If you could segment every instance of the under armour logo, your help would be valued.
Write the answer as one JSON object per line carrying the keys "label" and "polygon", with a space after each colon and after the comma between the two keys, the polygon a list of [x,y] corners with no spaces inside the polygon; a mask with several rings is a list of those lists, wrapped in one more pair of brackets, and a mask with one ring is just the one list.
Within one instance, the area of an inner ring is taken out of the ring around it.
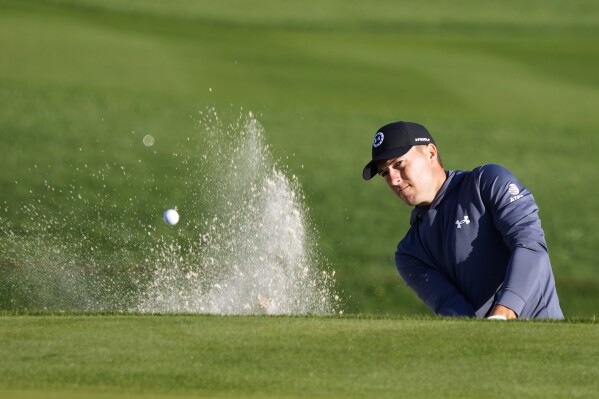
{"label": "under armour logo", "polygon": [[456,224],[458,229],[460,229],[463,223],[464,224],[469,224],[470,222],[469,217],[465,215],[463,220],[456,220],[455,224]]}

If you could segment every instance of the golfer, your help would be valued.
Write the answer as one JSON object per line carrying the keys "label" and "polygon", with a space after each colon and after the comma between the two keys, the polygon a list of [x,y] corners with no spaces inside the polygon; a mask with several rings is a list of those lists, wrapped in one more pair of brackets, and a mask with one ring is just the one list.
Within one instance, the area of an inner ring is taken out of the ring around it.
{"label": "golfer", "polygon": [[363,169],[363,177],[366,181],[378,174],[401,200],[414,208],[411,214],[410,227],[405,237],[399,242],[395,256],[396,267],[407,284],[432,311],[439,315],[501,319],[529,318],[563,319],[544,235],[538,213],[538,208],[532,195],[510,172],[501,166],[489,164],[478,167],[471,171],[445,170],[433,138],[424,126],[410,122],[395,122],[384,126],[377,131],[372,144],[372,159]]}

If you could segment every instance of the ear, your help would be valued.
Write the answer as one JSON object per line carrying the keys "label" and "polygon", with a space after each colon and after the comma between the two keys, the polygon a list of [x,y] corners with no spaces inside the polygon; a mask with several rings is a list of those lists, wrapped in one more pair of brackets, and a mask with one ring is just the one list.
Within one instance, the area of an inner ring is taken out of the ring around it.
{"label": "ear", "polygon": [[425,149],[425,153],[427,157],[427,159],[432,160],[437,159],[438,152],[436,146],[437,145],[430,143],[432,144],[428,144]]}

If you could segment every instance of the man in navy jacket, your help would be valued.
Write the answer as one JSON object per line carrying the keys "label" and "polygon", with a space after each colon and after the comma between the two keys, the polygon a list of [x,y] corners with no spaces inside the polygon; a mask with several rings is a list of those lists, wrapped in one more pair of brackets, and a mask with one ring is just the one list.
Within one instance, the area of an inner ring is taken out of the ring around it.
{"label": "man in navy jacket", "polygon": [[398,245],[395,257],[397,269],[409,287],[438,315],[503,319],[526,318],[543,318],[560,319],[564,317],[560,307],[544,235],[533,196],[509,171],[499,165],[484,165],[471,171],[448,171],[444,170],[435,142],[424,126],[410,122],[395,122],[384,126],[377,131],[372,144],[372,159],[363,170],[363,178],[368,180],[378,173],[396,195],[413,209],[408,233]]}

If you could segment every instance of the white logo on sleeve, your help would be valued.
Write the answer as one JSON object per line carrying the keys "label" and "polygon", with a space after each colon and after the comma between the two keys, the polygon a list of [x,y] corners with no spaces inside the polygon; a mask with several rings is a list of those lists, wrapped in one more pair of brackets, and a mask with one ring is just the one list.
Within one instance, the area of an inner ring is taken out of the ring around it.
{"label": "white logo on sleeve", "polygon": [[510,199],[510,203],[511,203],[522,198],[525,195],[521,194],[519,188],[513,183],[508,186],[508,193],[512,196]]}
{"label": "white logo on sleeve", "polygon": [[463,220],[456,220],[455,224],[456,224],[458,229],[460,229],[462,228],[462,224],[464,224],[468,225],[470,222],[469,217],[466,215]]}

